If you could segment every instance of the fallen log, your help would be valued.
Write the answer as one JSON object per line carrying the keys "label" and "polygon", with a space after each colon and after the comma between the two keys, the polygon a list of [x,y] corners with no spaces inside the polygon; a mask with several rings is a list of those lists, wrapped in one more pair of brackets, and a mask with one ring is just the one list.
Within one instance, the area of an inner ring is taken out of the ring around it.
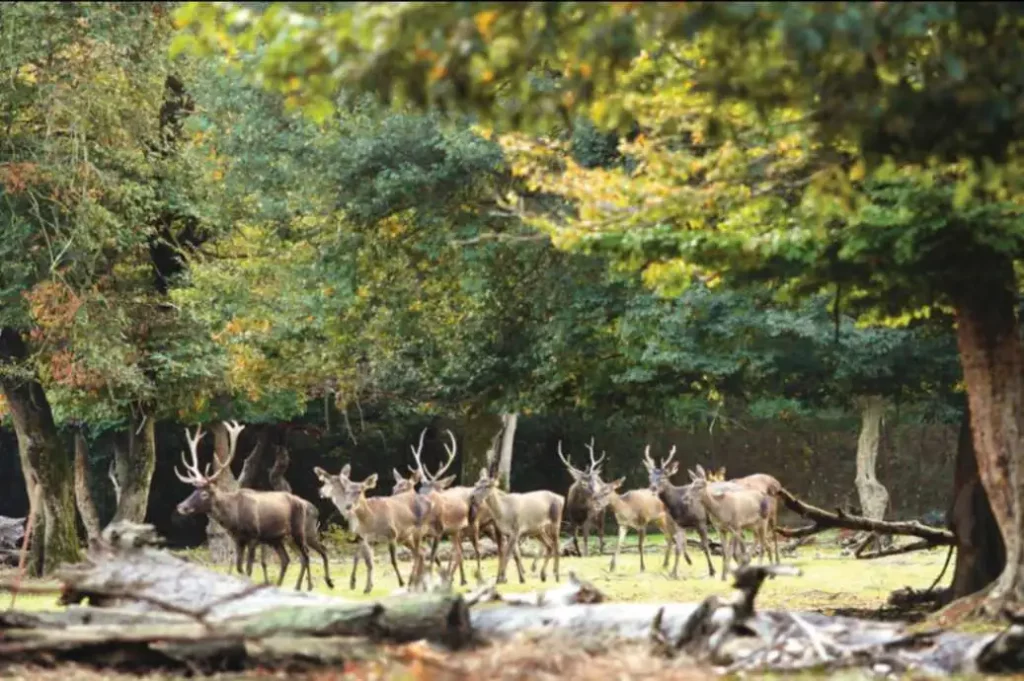
{"label": "fallen log", "polygon": [[811,505],[799,499],[783,487],[779,493],[785,505],[792,511],[812,521],[812,525],[799,528],[777,528],[776,532],[782,536],[793,538],[803,537],[833,528],[840,528],[878,533],[882,535],[905,535],[918,537],[936,546],[955,544],[953,533],[949,530],[927,526],[915,520],[909,521],[881,521],[848,514],[838,508],[834,514]]}
{"label": "fallen log", "polygon": [[912,632],[904,624],[786,611],[756,611],[753,604],[764,579],[800,573],[788,566],[748,566],[736,571],[733,592],[696,603],[612,603],[593,586],[570,575],[568,583],[538,594],[501,596],[490,586],[469,599],[450,592],[405,595],[372,601],[353,601],[268,587],[256,588],[239,577],[221,574],[148,547],[133,546],[90,557],[90,563],[60,573],[68,589],[80,597],[108,605],[118,601],[118,607],[76,606],[63,613],[5,613],[0,619],[0,665],[72,662],[132,671],[168,670],[210,673],[273,665],[294,668],[373,658],[384,644],[426,640],[454,652],[492,642],[563,639],[565,647],[605,654],[623,644],[647,645],[651,655],[692,659],[727,672],[825,670],[854,666],[890,672],[953,674],[989,673],[1024,670],[1024,624],[1015,622],[1002,633],[985,635],[940,631]]}

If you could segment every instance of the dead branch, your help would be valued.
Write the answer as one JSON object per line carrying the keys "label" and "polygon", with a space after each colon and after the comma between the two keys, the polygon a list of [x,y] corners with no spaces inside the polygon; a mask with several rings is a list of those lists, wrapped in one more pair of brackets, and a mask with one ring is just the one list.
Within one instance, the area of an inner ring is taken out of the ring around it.
{"label": "dead branch", "polygon": [[[885,521],[873,520],[860,516],[848,515],[839,508],[834,514],[801,501],[784,488],[779,491],[779,496],[790,510],[814,522],[817,531],[833,528],[841,528],[874,532],[884,535],[903,535],[916,536],[929,542],[933,545],[950,545],[956,543],[953,534],[948,530],[926,526],[916,521]],[[800,528],[789,533],[779,532],[785,536],[804,536],[791,533],[797,531],[810,535],[810,528]]]}
{"label": "dead branch", "polygon": [[[920,541],[898,547],[868,553],[862,552],[854,553],[857,559],[869,560],[912,552],[920,550],[935,548],[936,544],[926,540]],[[870,544],[870,539],[865,545]]]}

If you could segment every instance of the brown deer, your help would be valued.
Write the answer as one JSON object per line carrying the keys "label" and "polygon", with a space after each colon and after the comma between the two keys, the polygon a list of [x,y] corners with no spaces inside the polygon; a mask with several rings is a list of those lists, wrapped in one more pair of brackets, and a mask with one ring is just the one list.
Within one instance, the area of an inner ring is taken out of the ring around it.
{"label": "brown deer", "polygon": [[[699,495],[712,523],[717,528],[723,552],[722,579],[726,580],[730,562],[737,544],[741,550],[743,561],[747,559],[741,532],[748,527],[753,530],[756,542],[760,543],[762,550],[759,562],[763,562],[765,555],[769,553],[766,541],[771,497],[763,492],[729,482],[709,483],[703,468],[698,464],[695,471],[688,471],[692,482],[692,489]],[[735,559],[740,564],[740,558]]]}
{"label": "brown deer", "polygon": [[664,505],[655,493],[648,489],[637,489],[628,491],[620,495],[617,491],[626,478],[620,478],[604,485],[596,494],[592,503],[599,511],[610,506],[618,524],[618,537],[614,553],[608,570],[614,573],[622,543],[631,527],[637,531],[640,559],[640,572],[645,571],[644,542],[648,525],[657,524],[661,529],[666,542],[663,569],[667,568],[672,548],[675,544],[678,559],[679,550],[676,525],[668,514]]}
{"label": "brown deer", "polygon": [[463,566],[462,531],[470,527],[469,516],[469,499],[471,492],[465,495],[459,488],[448,489],[456,476],[440,478],[450,467],[456,456],[457,446],[455,436],[450,430],[446,430],[451,442],[451,447],[444,443],[447,459],[432,475],[421,461],[424,431],[421,435],[418,448],[413,448],[413,452],[416,468],[409,467],[421,482],[418,493],[429,501],[431,508],[430,522],[433,539],[428,565],[433,565],[441,538],[445,535],[451,535],[451,553],[447,570],[448,575],[454,575],[454,567],[457,563],[462,586],[467,584]]}
{"label": "brown deer", "polygon": [[487,505],[500,532],[506,535],[504,551],[499,556],[497,583],[505,583],[509,553],[514,557],[521,584],[525,582],[519,547],[522,536],[537,536],[546,550],[540,573],[541,580],[546,582],[546,572],[549,560],[553,556],[555,582],[560,581],[559,560],[560,556],[559,535],[565,501],[564,496],[545,490],[522,493],[506,493],[498,487],[498,479],[489,475],[486,468],[482,468],[470,500],[471,507]]}
{"label": "brown deer", "polygon": [[[244,427],[234,422],[225,423],[229,433],[229,452],[226,461],[220,461],[215,453],[216,469],[211,473],[208,463],[204,473],[199,470],[198,445],[204,434],[199,425],[194,438],[186,427],[186,436],[191,455],[190,462],[182,451],[182,460],[186,471],[183,475],[175,465],[175,473],[180,480],[195,487],[195,491],[177,506],[177,513],[186,516],[197,513],[209,515],[227,530],[235,544],[235,567],[241,575],[244,550],[253,544],[265,544],[274,548],[278,555],[281,566],[278,585],[282,583],[290,561],[284,543],[289,537],[300,554],[301,568],[295,589],[299,591],[305,573],[308,590],[313,590],[308,548],[313,548],[323,559],[326,583],[333,589],[326,551],[318,536],[318,512],[312,504],[291,493],[275,491],[258,491],[244,488],[229,492],[217,488],[214,482],[231,464],[236,450],[238,436]],[[250,551],[248,573],[251,577],[252,559]]]}
{"label": "brown deer", "polygon": [[[679,530],[677,542],[688,565],[693,565],[688,555],[685,529],[692,528],[698,532],[709,569],[709,575],[713,577],[715,572],[711,558],[708,536],[708,516],[698,492],[694,490],[692,484],[680,487],[671,484],[671,478],[678,470],[678,463],[672,461],[677,447],[672,447],[668,457],[656,464],[650,455],[650,444],[644,451],[643,463],[648,472],[651,492],[656,493]],[[671,576],[678,579],[678,570],[679,554],[678,550]]]}
{"label": "brown deer", "polygon": [[[779,553],[777,528],[778,522],[777,518],[778,514],[779,496],[782,486],[778,479],[768,474],[758,473],[729,481],[741,486],[761,492],[768,496],[769,509],[768,514],[768,526],[767,531],[772,542],[774,557],[774,563],[778,564],[781,562]],[[772,559],[771,552],[768,559]]]}
{"label": "brown deer", "polygon": [[390,560],[400,587],[404,585],[397,563],[396,543],[401,543],[410,548],[413,556],[413,565],[409,581],[411,585],[418,574],[422,558],[420,548],[424,525],[430,511],[429,502],[420,498],[415,491],[406,491],[390,497],[366,497],[365,492],[376,487],[377,474],[372,474],[361,483],[353,481],[349,478],[351,466],[347,463],[337,475],[331,475],[321,468],[315,467],[314,472],[322,484],[319,493],[321,497],[331,499],[348,523],[351,532],[359,537],[360,545],[353,558],[353,566],[350,578],[350,589],[355,589],[358,565],[361,560],[366,563],[367,573],[364,593],[369,593],[373,587],[373,575],[374,563],[371,545],[382,540],[387,541]]}
{"label": "brown deer", "polygon": [[[590,455],[590,466],[585,470],[575,468],[563,454],[561,440],[558,444],[558,455],[574,481],[569,488],[566,495],[565,520],[572,535],[573,544],[577,554],[585,557],[589,555],[589,533],[596,520],[599,528],[599,554],[603,555],[604,545],[606,506],[597,509],[592,503],[594,496],[603,484],[600,475],[600,466],[605,457],[604,452],[599,459],[594,459],[594,440],[592,436],[590,444],[586,445]],[[582,528],[584,541],[582,553],[578,540],[579,528]]]}

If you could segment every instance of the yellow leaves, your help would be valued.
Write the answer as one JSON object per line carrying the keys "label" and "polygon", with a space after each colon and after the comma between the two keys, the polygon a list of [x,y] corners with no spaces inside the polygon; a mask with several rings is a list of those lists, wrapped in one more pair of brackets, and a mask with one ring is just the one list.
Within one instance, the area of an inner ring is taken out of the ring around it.
{"label": "yellow leaves", "polygon": [[592,74],[592,68],[588,63],[584,63],[579,66],[579,70],[582,77],[586,79],[590,78]]}
{"label": "yellow leaves", "polygon": [[488,40],[493,36],[493,27],[497,19],[499,14],[497,10],[487,10],[489,11],[478,12],[474,17],[474,23],[478,31],[482,37]]}
{"label": "yellow leaves", "polygon": [[849,172],[849,178],[851,182],[858,182],[864,179],[866,171],[866,167],[863,159],[860,159],[852,166]]}
{"label": "yellow leaves", "polygon": [[428,77],[431,82],[435,82],[445,77],[448,73],[448,69],[444,63],[436,63],[431,69],[428,75]]}
{"label": "yellow leaves", "polygon": [[484,70],[480,78],[482,83],[490,83],[495,79],[495,74],[493,70],[488,68],[489,69]]}
{"label": "yellow leaves", "polygon": [[25,64],[18,68],[16,77],[21,82],[27,84],[34,84],[37,82],[38,72],[38,67],[34,64]]}

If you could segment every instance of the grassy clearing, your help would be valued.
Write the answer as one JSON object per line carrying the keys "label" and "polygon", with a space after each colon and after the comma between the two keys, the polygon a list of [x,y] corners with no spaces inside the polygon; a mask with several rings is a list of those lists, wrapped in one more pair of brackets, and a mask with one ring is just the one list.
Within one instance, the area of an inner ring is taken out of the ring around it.
{"label": "grassy clearing", "polygon": [[[854,614],[870,616],[885,608],[889,592],[904,587],[926,588],[938,577],[948,549],[940,548],[874,560],[858,560],[850,556],[842,556],[831,537],[824,535],[816,544],[800,548],[794,556],[784,557],[783,563],[800,567],[804,574],[800,577],[788,577],[771,580],[763,587],[759,602],[760,607],[812,610],[830,614]],[[615,601],[697,601],[711,594],[726,592],[729,582],[707,576],[706,561],[699,549],[689,548],[693,566],[680,561],[680,580],[672,580],[662,568],[664,545],[661,536],[650,537],[645,555],[646,572],[640,573],[635,537],[630,537],[624,549],[631,548],[631,553],[621,553],[615,573],[607,571],[615,540],[606,541],[606,556],[596,556],[597,542],[593,538],[590,558],[564,557],[560,561],[563,582],[571,571],[594,584]],[[314,559],[314,587],[316,591],[348,599],[375,598],[393,593],[399,586],[382,545],[375,554],[374,588],[368,596],[362,593],[366,567],[360,566],[354,592],[348,588],[352,561],[350,555],[334,553],[331,559],[331,572],[335,582],[334,591],[326,588],[319,559]],[[554,585],[550,575],[547,585],[540,581],[537,573],[531,573],[533,543],[523,542],[526,584],[518,583],[514,563],[510,563],[508,574],[510,582],[500,588],[508,592],[532,591]],[[56,609],[55,597],[23,594],[17,597],[16,608],[28,610]],[[456,588],[464,591],[476,587],[475,563],[467,544],[466,573],[470,585]],[[483,559],[484,580],[492,580],[496,574],[497,559]],[[291,589],[298,574],[297,563],[293,560],[286,575],[284,586]],[[271,557],[267,568],[273,581],[279,572],[276,558]],[[203,551],[194,551],[181,554],[201,563]],[[400,560],[399,565],[405,578],[412,564]],[[717,573],[721,569],[721,557],[711,556]],[[9,606],[9,596],[4,594],[0,609]],[[211,565],[213,569],[227,572],[229,566]],[[941,586],[947,585],[952,575],[949,569]],[[254,568],[254,578],[261,577],[258,564]]]}

